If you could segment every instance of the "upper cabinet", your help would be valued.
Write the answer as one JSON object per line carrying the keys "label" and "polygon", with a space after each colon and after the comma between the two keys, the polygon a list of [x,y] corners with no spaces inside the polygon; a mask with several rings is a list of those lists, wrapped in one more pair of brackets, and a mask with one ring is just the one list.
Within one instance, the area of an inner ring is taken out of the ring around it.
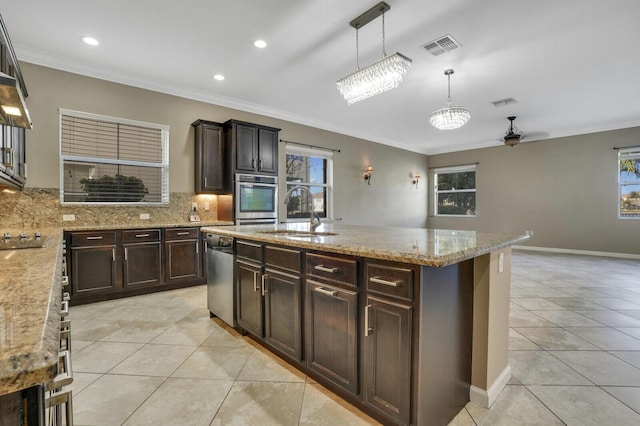
{"label": "upper cabinet", "polygon": [[0,186],[8,186],[20,189],[24,187],[26,180],[25,133],[25,128],[31,128],[31,122],[24,99],[27,93],[16,56],[13,50],[5,25],[0,15],[0,150]]}
{"label": "upper cabinet", "polygon": [[233,169],[232,174],[237,172],[259,174],[277,175],[278,167],[278,134],[280,129],[243,122],[235,120],[230,120],[224,123],[226,146],[229,151],[227,154],[227,158]]}
{"label": "upper cabinet", "polygon": [[222,126],[218,123],[202,120],[198,120],[191,124],[195,129],[195,192],[200,193],[223,194],[231,193],[231,180],[226,178],[225,167],[225,147]]}

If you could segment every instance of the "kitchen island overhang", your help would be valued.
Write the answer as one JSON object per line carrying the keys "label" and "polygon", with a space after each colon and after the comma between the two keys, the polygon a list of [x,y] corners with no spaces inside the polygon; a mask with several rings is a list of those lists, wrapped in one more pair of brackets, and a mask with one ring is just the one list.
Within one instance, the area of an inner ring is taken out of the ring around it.
{"label": "kitchen island overhang", "polygon": [[[511,244],[528,239],[526,235],[453,230],[374,227],[324,224],[310,235],[308,224],[296,223],[283,225],[203,227],[202,231],[224,235],[262,244],[295,248],[309,253],[318,252],[349,256],[362,260],[362,264],[374,261],[418,266],[420,281],[416,296],[416,321],[418,348],[414,348],[414,375],[411,387],[421,398],[419,402],[414,400],[411,420],[419,425],[434,417],[428,406],[444,405],[433,385],[438,382],[430,372],[427,378],[421,372],[439,369],[428,359],[435,353],[433,342],[448,336],[454,351],[470,351],[453,355],[449,358],[470,358],[470,378],[464,378],[464,374],[454,379],[441,381],[444,387],[466,386],[466,398],[481,406],[490,407],[509,380],[511,375],[508,363],[508,345]],[[446,359],[447,343],[436,355],[441,362]],[[441,370],[458,373],[462,367],[453,365]],[[364,320],[360,318],[358,327],[363,329]],[[366,311],[367,307],[362,303],[359,309]],[[463,323],[469,330],[461,329]]]}

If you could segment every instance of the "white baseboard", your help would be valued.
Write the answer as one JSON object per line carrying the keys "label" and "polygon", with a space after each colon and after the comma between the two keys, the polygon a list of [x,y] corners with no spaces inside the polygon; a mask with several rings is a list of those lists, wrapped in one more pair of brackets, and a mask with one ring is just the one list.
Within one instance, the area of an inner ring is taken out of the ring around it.
{"label": "white baseboard", "polygon": [[526,246],[515,245],[511,247],[515,250],[544,252],[555,253],[570,254],[583,255],[604,257],[608,257],[640,260],[640,254],[619,253],[611,252],[606,252],[582,250],[555,248],[544,247]]}
{"label": "white baseboard", "polygon": [[511,369],[508,365],[489,388],[488,391],[471,385],[470,390],[470,401],[484,408],[490,408],[510,380],[511,376]]}

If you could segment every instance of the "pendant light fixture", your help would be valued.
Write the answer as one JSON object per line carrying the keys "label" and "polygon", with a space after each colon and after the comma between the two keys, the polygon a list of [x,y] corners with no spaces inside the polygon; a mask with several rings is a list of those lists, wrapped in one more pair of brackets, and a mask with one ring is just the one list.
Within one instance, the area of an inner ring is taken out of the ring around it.
{"label": "pendant light fixture", "polygon": [[516,118],[516,116],[511,116],[506,118],[510,121],[510,126],[504,137],[504,143],[509,146],[513,147],[515,145],[519,144],[522,136],[522,132],[516,127],[515,128],[513,122]]}
{"label": "pendant light fixture", "polygon": [[[356,29],[356,71],[336,82],[337,88],[349,105],[397,87],[402,80],[412,62],[409,58],[397,52],[390,56],[386,55],[385,39],[384,13],[391,8],[387,3],[381,2],[350,22],[350,26]],[[378,16],[382,16],[382,59],[363,69],[359,67],[359,49],[358,30]]]}
{"label": "pendant light fixture", "polygon": [[443,72],[448,77],[448,90],[447,107],[436,110],[430,114],[430,123],[435,127],[441,130],[450,130],[462,127],[470,118],[470,111],[466,107],[458,106],[450,106],[452,105],[450,90],[450,76],[454,73],[454,69],[448,69]]}

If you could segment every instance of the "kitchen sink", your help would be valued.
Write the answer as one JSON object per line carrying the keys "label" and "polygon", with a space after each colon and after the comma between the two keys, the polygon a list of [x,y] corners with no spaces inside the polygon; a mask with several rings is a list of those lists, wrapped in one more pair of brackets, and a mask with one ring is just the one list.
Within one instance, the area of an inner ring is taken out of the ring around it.
{"label": "kitchen sink", "polygon": [[273,235],[276,236],[281,236],[297,238],[325,237],[330,236],[334,236],[339,235],[339,233],[331,232],[320,232],[322,231],[315,232],[299,230],[270,230],[268,231],[260,231],[257,233]]}

